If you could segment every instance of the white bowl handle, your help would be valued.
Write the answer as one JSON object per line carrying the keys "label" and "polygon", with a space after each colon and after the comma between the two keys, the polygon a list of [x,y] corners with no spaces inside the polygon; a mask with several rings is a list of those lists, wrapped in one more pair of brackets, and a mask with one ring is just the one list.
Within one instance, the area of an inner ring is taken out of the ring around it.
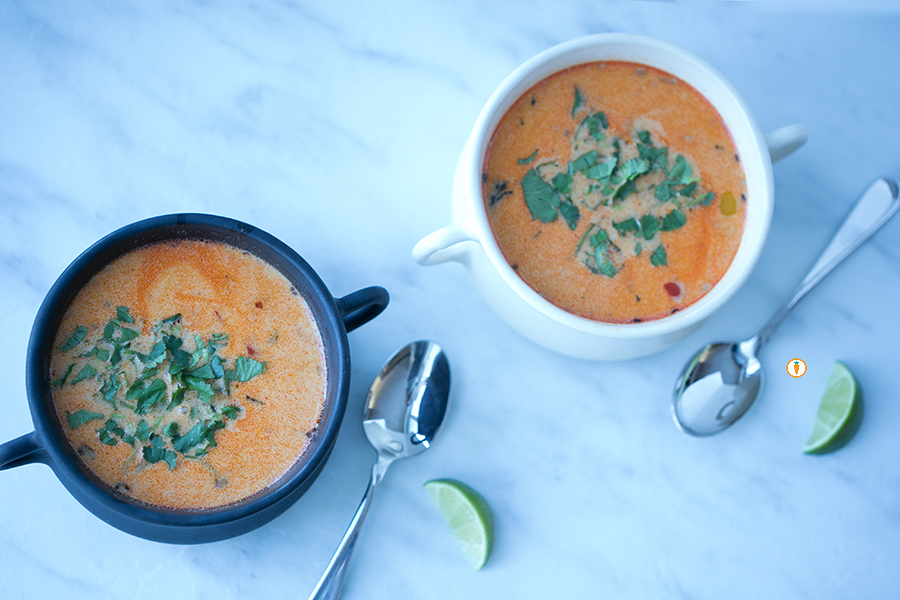
{"label": "white bowl handle", "polygon": [[808,131],[805,126],[798,124],[793,124],[775,130],[765,135],[765,139],[771,158],[772,164],[789,155],[802,146],[808,140]]}
{"label": "white bowl handle", "polygon": [[414,248],[412,254],[414,260],[421,265],[426,266],[434,265],[451,260],[462,262],[466,254],[465,249],[456,249],[452,247],[466,241],[479,241],[475,230],[474,223],[470,220],[450,225],[431,233],[417,243]]}

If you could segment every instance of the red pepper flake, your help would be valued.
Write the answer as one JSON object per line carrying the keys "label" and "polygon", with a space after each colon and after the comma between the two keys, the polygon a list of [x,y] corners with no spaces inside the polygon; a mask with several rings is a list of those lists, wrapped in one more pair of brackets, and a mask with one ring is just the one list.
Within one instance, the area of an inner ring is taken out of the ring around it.
{"label": "red pepper flake", "polygon": [[671,297],[675,297],[680,296],[682,292],[681,288],[678,283],[673,282],[669,282],[663,285],[666,291]]}
{"label": "red pepper flake", "polygon": [[255,304],[256,308],[262,309],[263,308],[263,304],[261,301],[257,301]]}
{"label": "red pepper flake", "polygon": [[247,347],[248,355],[251,357],[256,355],[256,351],[254,350],[252,346],[248,345],[245,347]]}

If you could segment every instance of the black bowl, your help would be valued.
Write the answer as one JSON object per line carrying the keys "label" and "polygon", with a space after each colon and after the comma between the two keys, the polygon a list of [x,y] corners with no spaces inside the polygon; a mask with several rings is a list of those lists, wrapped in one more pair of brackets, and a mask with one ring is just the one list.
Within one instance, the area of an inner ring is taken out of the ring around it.
{"label": "black bowl", "polygon": [[[70,493],[88,510],[118,529],[143,538],[168,543],[186,544],[212,542],[236,536],[261,526],[285,511],[309,488],[329,457],[346,408],[350,375],[350,356],[347,333],[383,312],[390,298],[382,287],[367,287],[336,300],[315,272],[296,252],[274,237],[250,225],[224,217],[199,214],[176,214],[152,218],[123,227],[100,240],[79,256],[56,281],[39,309],[29,342],[26,369],[27,394],[35,431],[0,446],[0,470],[35,462],[47,463]],[[303,296],[311,310],[322,335],[328,376],[324,411],[315,436],[301,458],[271,487],[239,502],[212,510],[172,510],[141,503],[115,492],[84,467],[66,438],[52,405],[49,371],[51,349],[59,325],[71,301],[92,276],[119,256],[143,245],[174,239],[202,239],[223,242],[252,253],[280,270]]]}

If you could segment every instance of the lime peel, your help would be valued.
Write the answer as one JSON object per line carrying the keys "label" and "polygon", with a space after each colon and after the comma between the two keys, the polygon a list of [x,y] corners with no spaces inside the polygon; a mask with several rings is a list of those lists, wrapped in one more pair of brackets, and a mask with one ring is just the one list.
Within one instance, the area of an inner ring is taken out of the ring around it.
{"label": "lime peel", "polygon": [[470,487],[460,481],[452,479],[437,479],[426,482],[423,486],[439,509],[464,555],[476,570],[482,569],[487,560],[493,547],[493,515],[483,497]]}
{"label": "lime peel", "polygon": [[862,402],[860,388],[853,374],[845,364],[839,361],[835,361],[817,412],[813,430],[804,448],[804,454],[820,454],[836,450],[848,442],[858,428],[862,415]]}

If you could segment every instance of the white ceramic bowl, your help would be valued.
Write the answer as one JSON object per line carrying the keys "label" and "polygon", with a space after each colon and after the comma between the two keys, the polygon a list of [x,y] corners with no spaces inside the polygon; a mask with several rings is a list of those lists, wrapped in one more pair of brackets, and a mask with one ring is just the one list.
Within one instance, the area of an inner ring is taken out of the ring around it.
{"label": "white ceramic bowl", "polygon": [[[600,34],[581,38],[548,49],[524,63],[504,80],[485,105],[463,150],[456,171],[452,195],[452,224],[428,235],[415,246],[412,257],[423,266],[453,260],[465,265],[475,286],[493,310],[522,335],[547,348],[572,357],[602,360],[622,360],[659,352],[690,334],[735,294],[749,276],[762,251],[772,217],[774,188],[771,164],[802,146],[808,136],[804,126],[792,125],[763,136],[743,99],[728,81],[705,61],[677,46],[652,38],[627,34]],[[683,310],[661,319],[636,324],[611,324],[586,319],[567,312],[547,301],[520,279],[503,256],[492,233],[482,196],[481,177],[485,154],[494,130],[509,107],[531,87],[555,72],[583,63],[609,60],[628,61],[647,65],[673,74],[701,92],[722,117],[740,156],[746,179],[747,196],[744,232],[735,258],[722,279],[700,300]]]}

